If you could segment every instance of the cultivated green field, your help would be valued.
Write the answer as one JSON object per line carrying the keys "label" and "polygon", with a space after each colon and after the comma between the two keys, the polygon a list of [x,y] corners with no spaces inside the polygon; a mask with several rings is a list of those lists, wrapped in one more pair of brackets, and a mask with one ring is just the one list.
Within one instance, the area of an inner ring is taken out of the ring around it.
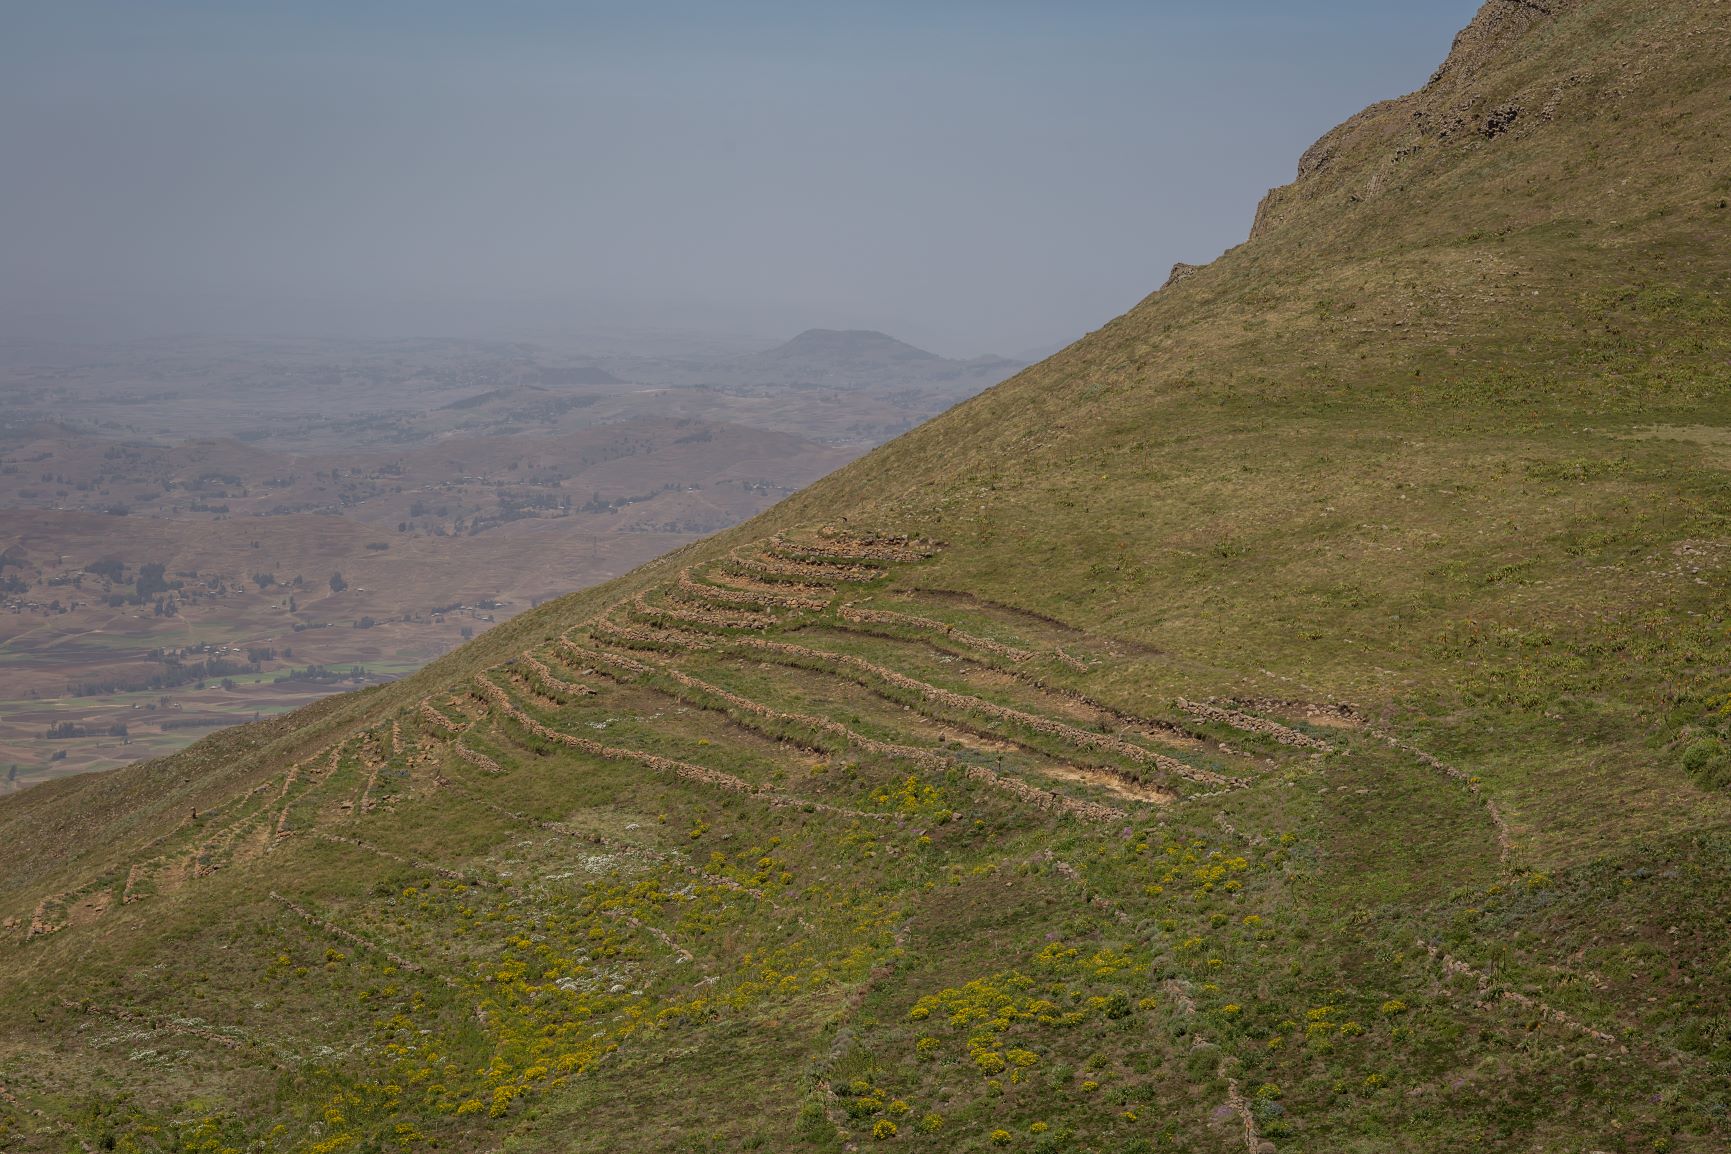
{"label": "cultivated green field", "polygon": [[1495,0],[1424,89],[1337,129],[1265,205],[1252,240],[1065,351],[729,532],[511,620],[409,678],[213,736],[172,758],[40,786],[1,804],[0,1140],[20,1150],[537,1150],[1510,1151],[1719,1151],[1731,1146],[1731,622],[1725,611],[1731,531],[1731,8],[1719,3]]}

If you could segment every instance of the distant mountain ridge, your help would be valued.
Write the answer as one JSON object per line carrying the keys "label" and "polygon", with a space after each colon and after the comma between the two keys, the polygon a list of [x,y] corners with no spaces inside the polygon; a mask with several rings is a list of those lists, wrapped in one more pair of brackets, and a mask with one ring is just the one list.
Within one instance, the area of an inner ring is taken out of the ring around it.
{"label": "distant mountain ridge", "polygon": [[964,360],[945,358],[875,330],[808,329],[776,348],[735,358],[724,369],[753,377],[755,383],[853,386],[877,384],[911,385],[932,382],[970,381],[985,388],[1026,363],[992,356]]}
{"label": "distant mountain ridge", "polygon": [[871,330],[838,330],[814,328],[802,332],[781,345],[757,354],[750,354],[740,359],[761,361],[784,360],[811,357],[840,361],[880,362],[884,361],[923,362],[943,359],[882,332]]}
{"label": "distant mountain ridge", "polygon": [[600,394],[615,386],[687,387],[712,386],[731,390],[790,387],[874,388],[929,391],[939,407],[920,412],[925,417],[1002,380],[1054,350],[1044,349],[1007,356],[989,354],[967,358],[945,357],[878,330],[809,328],[778,344],[741,351],[597,354],[566,353],[566,363],[537,364],[532,354],[509,381],[443,401],[434,408],[458,411],[539,396],[567,396],[574,392]]}
{"label": "distant mountain ridge", "polygon": [[809,329],[770,349],[722,359],[635,358],[608,363],[609,370],[619,376],[642,383],[668,385],[707,385],[726,388],[801,387],[932,389],[950,397],[949,403],[1003,380],[1029,362],[992,355],[963,360],[945,358],[876,330]]}

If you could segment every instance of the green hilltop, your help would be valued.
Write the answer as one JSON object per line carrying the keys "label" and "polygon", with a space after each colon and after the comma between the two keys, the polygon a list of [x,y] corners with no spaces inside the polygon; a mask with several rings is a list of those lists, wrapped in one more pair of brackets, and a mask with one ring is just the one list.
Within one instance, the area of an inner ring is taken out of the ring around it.
{"label": "green hilltop", "polygon": [[0,1149],[30,1151],[1008,1150],[1013,1151],[1720,1151],[1731,1145],[1731,625],[1731,5],[1719,0],[1492,0],[1421,91],[1369,109],[1308,150],[1295,183],[1268,196],[1248,243],[1173,281],[1100,331],[730,532],[512,620],[410,679],[209,737],[176,757],[37,787],[0,803]]}

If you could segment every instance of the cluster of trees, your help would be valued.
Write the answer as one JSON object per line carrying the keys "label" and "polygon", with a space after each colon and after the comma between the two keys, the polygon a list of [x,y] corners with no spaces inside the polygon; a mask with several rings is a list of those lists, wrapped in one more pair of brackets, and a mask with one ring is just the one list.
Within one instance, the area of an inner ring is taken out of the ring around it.
{"label": "cluster of trees", "polygon": [[[164,594],[177,593],[183,589],[184,583],[179,578],[169,579],[164,563],[143,563],[138,568],[131,593],[110,592],[107,598],[108,605],[115,607],[128,604],[140,606],[155,599],[157,615],[174,616],[173,598],[163,598]],[[90,562],[74,579],[74,584],[80,584],[84,573],[102,577],[112,585],[127,585],[126,563],[113,557]]]}
{"label": "cluster of trees", "polygon": [[306,682],[321,684],[331,684],[346,680],[357,682],[364,680],[366,673],[362,666],[355,665],[346,670],[318,665],[310,665],[302,669],[292,669],[284,673],[279,674],[273,679],[275,683]]}
{"label": "cluster of trees", "polygon": [[70,721],[51,723],[43,735],[44,739],[59,740],[100,736],[116,736],[124,738],[128,736],[127,724],[118,721],[106,727],[94,727],[81,725]]}
{"label": "cluster of trees", "polygon": [[666,485],[659,489],[642,495],[629,495],[617,498],[604,498],[598,491],[578,510],[583,513],[596,514],[609,513],[636,503],[649,501],[662,493],[680,486]]}
{"label": "cluster of trees", "polygon": [[159,667],[156,672],[125,678],[116,677],[109,680],[75,683],[68,686],[68,693],[73,696],[98,696],[113,693],[168,689],[190,684],[202,689],[206,682],[239,675],[260,673],[260,664],[255,661],[243,662],[213,657],[190,663],[174,656],[158,655]]}
{"label": "cluster of trees", "polygon": [[134,594],[140,601],[155,594],[181,588],[182,584],[179,580],[169,582],[165,575],[165,565],[157,563],[148,563],[140,566]]}

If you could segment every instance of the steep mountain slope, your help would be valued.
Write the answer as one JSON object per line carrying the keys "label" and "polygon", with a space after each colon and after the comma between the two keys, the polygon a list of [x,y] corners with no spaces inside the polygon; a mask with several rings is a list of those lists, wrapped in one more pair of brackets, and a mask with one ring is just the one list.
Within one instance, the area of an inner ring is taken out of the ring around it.
{"label": "steep mountain slope", "polygon": [[0,909],[10,918],[0,1019],[0,1116],[18,1149],[838,1149],[875,1143],[945,1150],[1722,1150],[1730,1143],[1731,999],[1727,554],[1731,547],[1731,209],[1731,4],[1670,0],[1492,1],[1420,93],[1370,109],[1307,152],[1297,183],[1270,195],[1248,244],[1174,282],[1101,331],[729,533],[516,619],[406,682],[210,739],[174,759],[36,789],[0,805]]}

